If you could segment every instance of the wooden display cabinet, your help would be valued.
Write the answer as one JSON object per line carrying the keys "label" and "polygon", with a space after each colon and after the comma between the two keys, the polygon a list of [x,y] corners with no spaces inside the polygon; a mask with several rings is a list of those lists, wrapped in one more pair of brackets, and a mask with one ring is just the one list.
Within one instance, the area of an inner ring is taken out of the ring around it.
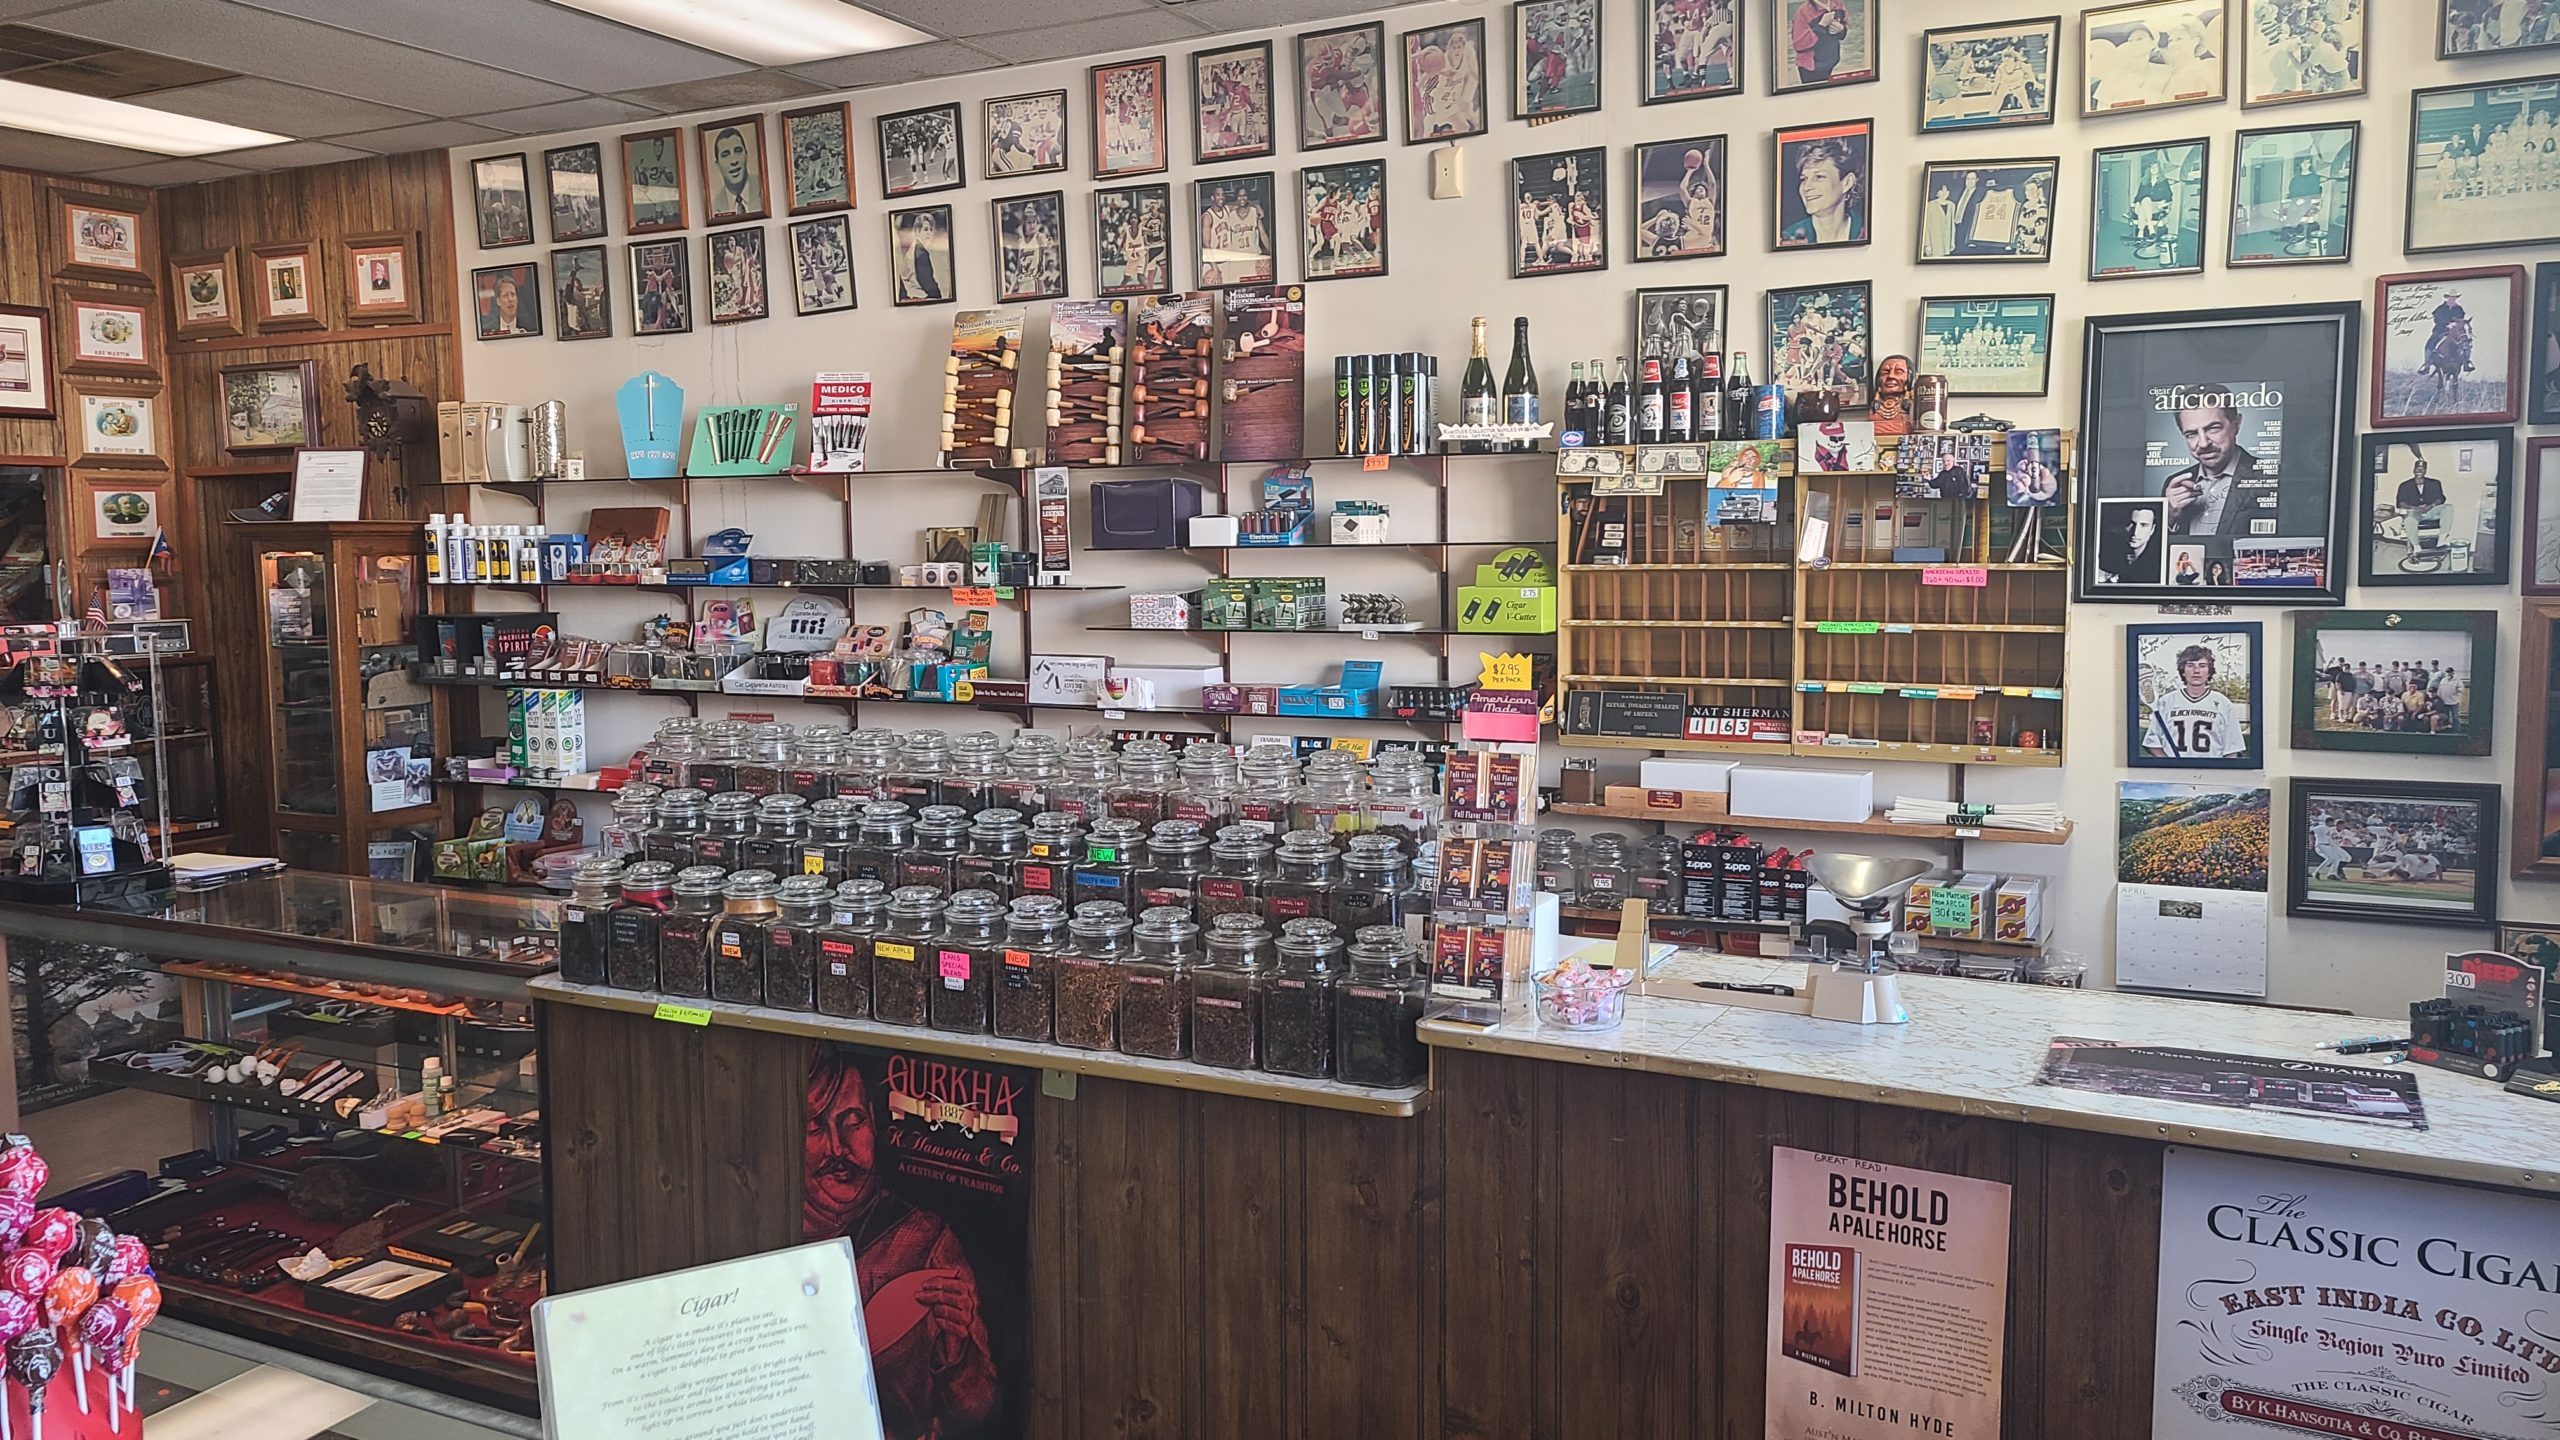
{"label": "wooden display cabinet", "polygon": [[2554,730],[2554,718],[2560,718],[2560,672],[2555,672],[2554,653],[2560,646],[2560,600],[2528,598],[2522,603],[2519,694],[2509,864],[2517,877],[2560,878],[2560,730]]}

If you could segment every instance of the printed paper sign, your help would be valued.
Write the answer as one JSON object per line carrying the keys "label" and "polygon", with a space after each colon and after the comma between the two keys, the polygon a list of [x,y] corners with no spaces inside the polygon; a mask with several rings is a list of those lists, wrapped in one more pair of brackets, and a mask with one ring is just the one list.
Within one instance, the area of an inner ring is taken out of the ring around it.
{"label": "printed paper sign", "polygon": [[1922,582],[1923,586],[1978,588],[1987,587],[1987,568],[1980,566],[1931,566],[1923,569]]}

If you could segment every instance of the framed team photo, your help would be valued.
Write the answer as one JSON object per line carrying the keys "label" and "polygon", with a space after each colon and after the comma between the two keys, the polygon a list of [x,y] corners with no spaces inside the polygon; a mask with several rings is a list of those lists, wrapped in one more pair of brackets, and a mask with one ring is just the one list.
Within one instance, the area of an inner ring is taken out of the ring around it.
{"label": "framed team photo", "polygon": [[1167,63],[1162,55],[1145,59],[1092,66],[1088,74],[1095,179],[1108,179],[1160,173],[1168,169],[1167,112]]}
{"label": "framed team photo", "polygon": [[2361,583],[2366,586],[2508,585],[2508,542],[2514,498],[2514,431],[2485,429],[2380,432],[2362,437]]}
{"label": "framed team photo", "polygon": [[1920,372],[1945,375],[1951,395],[2000,397],[2045,396],[2049,390],[2055,296],[2049,294],[1926,298],[1921,301],[1917,364]]}
{"label": "framed team photo", "polygon": [[992,180],[1067,171],[1067,92],[1062,89],[985,100],[982,119],[986,148],[985,173]]}
{"label": "framed team photo", "polygon": [[1303,277],[1309,281],[1388,274],[1386,168],[1382,160],[1365,160],[1324,166],[1310,166],[1300,171]]}
{"label": "framed team photo", "polygon": [[2127,695],[2130,706],[2125,763],[2130,768],[2261,769],[2265,762],[2262,710],[2262,624],[2234,621],[2215,624],[2132,625],[2126,628]]}
{"label": "framed team photo", "polygon": [[1922,134],[1953,131],[2053,124],[2055,115],[2054,88],[2061,22],[2059,16],[1963,27],[1934,28],[1924,32],[1919,128]]}
{"label": "framed team photo", "polygon": [[607,232],[607,219],[602,188],[602,145],[592,142],[544,151],[551,238],[554,244],[603,238]]}
{"label": "framed team photo", "polygon": [[2293,616],[2292,749],[2482,757],[2489,754],[2496,713],[2496,614],[2491,611],[2357,611]]}
{"label": "framed team photo", "polygon": [[794,223],[788,228],[792,263],[795,312],[803,316],[856,309],[857,297],[851,262],[851,217],[837,213]]}
{"label": "framed team photo", "polygon": [[2244,7],[2238,26],[2241,42],[2241,104],[2246,108],[2364,94],[2368,88],[2365,66],[2371,0],[2324,0],[2318,4],[2295,4],[2288,0],[2234,0]]}
{"label": "framed team photo", "polygon": [[2060,169],[2057,157],[1964,161],[1932,161],[1924,164],[1917,260],[1923,264],[1983,262],[2048,263]]}
{"label": "framed team photo", "polygon": [[2525,416],[2527,425],[2560,425],[2560,261],[2544,261],[2536,267],[2533,278],[2530,334],[2524,368],[2526,389]]}
{"label": "framed team photo", "polygon": [[550,252],[557,337],[564,341],[610,338],[613,334],[613,309],[607,273],[606,247],[600,245],[558,248]]}
{"label": "framed team photo", "polygon": [[706,266],[709,296],[708,319],[714,326],[769,318],[771,311],[768,278],[766,231],[758,224],[712,232],[705,236]]}
{"label": "framed team photo", "polygon": [[1601,108],[1601,8],[1599,0],[1516,0],[1512,8],[1513,28],[1514,119],[1523,120],[1574,114]]}
{"label": "framed team photo", "polygon": [[992,202],[996,229],[997,301],[1004,304],[1062,297],[1067,293],[1064,193],[1053,191],[1030,195],[999,198]]}
{"label": "framed team photo", "polygon": [[635,334],[644,336],[688,333],[694,328],[689,251],[681,237],[661,240],[631,241],[626,246],[628,274],[632,295]]}
{"label": "framed team photo", "polygon": [[1161,293],[1174,289],[1171,237],[1174,231],[1169,185],[1157,183],[1096,191],[1094,196],[1096,229],[1097,293],[1105,297]]}
{"label": "framed team photo", "polygon": [[2227,263],[2234,266],[2344,263],[2351,259],[2352,221],[2360,139],[2360,122],[2247,131],[2236,136]]}
{"label": "framed team photo", "polygon": [[2287,916],[2490,929],[2498,923],[2501,789],[2495,785],[2297,777],[2289,781]]}
{"label": "framed team photo", "polygon": [[884,195],[896,198],[958,188],[966,183],[960,108],[956,102],[879,116],[876,123]]}
{"label": "framed team photo", "polygon": [[1877,81],[1878,12],[1881,0],[1772,0],[1774,55],[1773,93],[1782,94],[1811,89]]}
{"label": "framed team photo", "polygon": [[2549,202],[2560,186],[2560,144],[2551,143],[2560,132],[2560,73],[2518,79],[2422,89],[2412,93],[2404,242],[2407,253],[2512,247],[2560,242],[2560,209]]}
{"label": "framed team photo", "polygon": [[698,128],[705,178],[706,223],[716,225],[766,218],[772,211],[767,170],[764,116],[751,114],[702,124]]}
{"label": "framed team photo", "polygon": [[1511,162],[1512,236],[1512,273],[1514,278],[1607,269],[1606,235],[1607,199],[1605,146],[1517,157]]}
{"label": "framed team photo", "polygon": [[2373,381],[2368,423],[2380,427],[2457,423],[2514,423],[2521,411],[2523,345],[2528,285],[2520,265],[2380,276],[2376,281],[2372,323]]}
{"label": "framed team photo", "polygon": [[953,259],[953,209],[946,204],[890,212],[889,220],[894,306],[901,307],[957,303]]}
{"label": "framed team photo", "polygon": [[1773,209],[1775,250],[1798,250],[1865,245],[1871,241],[1868,218],[1872,187],[1873,121],[1863,119],[1781,129],[1774,132],[1776,193]]}
{"label": "framed team photo", "polygon": [[2560,15],[2545,7],[2511,7],[2498,0],[2432,0],[2437,8],[2437,59],[2449,59],[2487,53],[2546,48],[2560,44]]}
{"label": "framed team photo", "polygon": [[2226,97],[2230,0],[2140,0],[2136,3],[2082,10],[2082,116],[2089,117],[2222,101]]}
{"label": "framed team photo", "polygon": [[1641,0],[1644,44],[1643,103],[1654,104],[1739,93],[1743,88],[1742,66],[1746,0]]}
{"label": "framed team photo", "polygon": [[2560,436],[2528,439],[2524,464],[2526,488],[2522,567],[2523,594],[2534,596],[2560,596]]}
{"label": "framed team photo", "polygon": [[1196,288],[1209,289],[1272,283],[1276,278],[1275,221],[1275,176],[1270,172],[1205,177],[1192,181],[1195,208]]}
{"label": "framed team photo", "polygon": [[1721,359],[1727,348],[1728,286],[1640,288],[1635,295],[1632,355],[1669,361],[1686,357],[1694,363],[1710,354]]}
{"label": "framed team photo", "polygon": [[1726,254],[1726,137],[1719,135],[1638,144],[1633,149],[1637,206],[1633,257],[1637,262],[1714,257]]}
{"label": "framed team photo", "polygon": [[1489,129],[1484,21],[1479,18],[1406,32],[1402,35],[1405,70],[1405,144],[1422,144],[1483,134]]}
{"label": "framed team photo", "polygon": [[1297,37],[1300,148],[1306,151],[1388,139],[1384,28],[1379,21],[1328,30],[1303,33]]}
{"label": "framed team photo", "polygon": [[1272,48],[1269,40],[1196,53],[1192,58],[1195,117],[1195,164],[1269,156],[1275,152],[1272,93]]}
{"label": "framed team photo", "polygon": [[2201,273],[2204,263],[2204,200],[2208,179],[2209,141],[2200,139],[2096,150],[2093,159],[2089,279],[2114,280]]}
{"label": "framed team photo", "polygon": [[787,213],[795,216],[852,208],[855,203],[851,133],[851,105],[846,101],[783,112],[778,118],[785,169],[785,201]]}
{"label": "framed team photo", "polygon": [[1873,309],[1870,282],[1861,281],[1769,291],[1765,295],[1770,382],[1795,391],[1829,390],[1836,394],[1843,409],[1862,409],[1868,404],[1868,378],[1873,372]]}

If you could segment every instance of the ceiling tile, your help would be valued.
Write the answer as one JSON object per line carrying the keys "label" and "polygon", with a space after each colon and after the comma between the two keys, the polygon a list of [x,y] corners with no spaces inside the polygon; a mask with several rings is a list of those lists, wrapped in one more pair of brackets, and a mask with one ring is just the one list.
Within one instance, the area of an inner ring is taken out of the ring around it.
{"label": "ceiling tile", "polygon": [[423,150],[456,148],[506,138],[504,133],[464,121],[435,120],[383,129],[331,135],[330,143],[387,155]]}
{"label": "ceiling tile", "polygon": [[0,0],[0,19],[17,19],[73,8],[87,0]]}
{"label": "ceiling tile", "polygon": [[974,39],[973,44],[1014,63],[1105,54],[1120,50],[1198,39],[1205,31],[1176,11],[1159,9],[1058,26],[1043,26],[1008,34]]}
{"label": "ceiling tile", "polygon": [[[1195,0],[1181,8],[1183,16],[1221,33],[1340,19],[1378,10],[1380,0]],[[1392,4],[1411,3],[1411,0],[1387,0]],[[1391,34],[1398,28],[1390,19],[1388,29]]]}
{"label": "ceiling tile", "polygon": [[[1028,7],[1019,0],[865,0],[862,7],[946,37],[965,38],[1024,29],[1026,20],[1037,18],[1042,29],[1104,17],[1163,8],[1149,0],[1043,0],[1037,7]],[[807,74],[810,66],[795,67]],[[1026,14],[1026,9],[1036,9],[1036,15]]]}
{"label": "ceiling tile", "polygon": [[792,66],[791,72],[830,88],[854,88],[897,84],[961,74],[1002,64],[995,57],[956,41],[937,41]]}
{"label": "ceiling tile", "polygon": [[280,82],[254,75],[166,90],[135,98],[135,103],[180,114],[292,136],[322,136],[408,124],[424,118],[415,113]]}
{"label": "ceiling tile", "polygon": [[477,124],[510,135],[532,135],[605,126],[652,117],[662,112],[604,97],[590,97],[470,117]]}
{"label": "ceiling tile", "polygon": [[28,25],[0,25],[0,60],[13,68],[19,63],[45,63],[111,51],[116,47],[76,37],[61,35]]}
{"label": "ceiling tile", "polygon": [[234,72],[135,50],[109,50],[18,74],[15,78],[43,86],[101,98],[127,99],[148,93],[231,78]]}
{"label": "ceiling tile", "polygon": [[11,166],[31,170],[75,174],[92,174],[114,168],[128,168],[169,158],[154,153],[14,129],[0,128],[0,153],[5,153]]}
{"label": "ceiling tile", "polygon": [[210,181],[235,177],[249,172],[205,160],[180,158],[163,160],[153,164],[105,172],[99,178],[123,183],[156,187]]}
{"label": "ceiling tile", "polygon": [[676,83],[749,69],[750,64],[541,0],[467,0],[468,23],[460,23],[455,0],[238,0],[245,5],[569,85],[579,90],[610,91]]}
{"label": "ceiling tile", "polygon": [[619,92],[619,98],[665,113],[749,106],[803,97],[820,92],[823,87],[779,70],[756,70],[705,80]]}
{"label": "ceiling tile", "polygon": [[220,153],[220,162],[262,171],[271,171],[374,158],[370,153],[320,141],[298,141],[289,143]]}

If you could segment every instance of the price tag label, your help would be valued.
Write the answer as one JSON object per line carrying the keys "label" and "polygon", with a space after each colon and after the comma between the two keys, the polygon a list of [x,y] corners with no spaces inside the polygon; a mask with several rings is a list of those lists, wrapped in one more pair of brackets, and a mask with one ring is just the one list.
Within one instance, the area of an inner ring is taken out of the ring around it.
{"label": "price tag label", "polygon": [[655,1020],[706,1027],[711,1023],[712,1012],[706,1008],[683,1006],[662,1002],[653,1011]]}
{"label": "price tag label", "polygon": [[1938,887],[1930,892],[1930,927],[1933,932],[1955,934],[1971,930],[1975,924],[1973,892]]}
{"label": "price tag label", "polygon": [[1383,472],[1389,468],[1389,457],[1381,454],[1362,456],[1362,471],[1367,472]]}
{"label": "price tag label", "polygon": [[1527,690],[1533,688],[1533,659],[1527,654],[1500,654],[1485,656],[1479,682],[1484,688],[1498,690]]}
{"label": "price tag label", "polygon": [[998,600],[998,591],[991,587],[955,587],[950,592],[953,603],[962,606],[980,607],[993,605]]}
{"label": "price tag label", "polygon": [[1870,635],[1878,633],[1881,627],[1880,622],[1872,621],[1820,621],[1816,627],[1818,634]]}
{"label": "price tag label", "polygon": [[1017,597],[1017,588],[1012,586],[1001,586],[994,589],[993,593],[996,599],[1009,601]]}
{"label": "price tag label", "polygon": [[1931,566],[1923,569],[1921,582],[1924,586],[1978,588],[1987,587],[1987,568],[1979,566]]}

